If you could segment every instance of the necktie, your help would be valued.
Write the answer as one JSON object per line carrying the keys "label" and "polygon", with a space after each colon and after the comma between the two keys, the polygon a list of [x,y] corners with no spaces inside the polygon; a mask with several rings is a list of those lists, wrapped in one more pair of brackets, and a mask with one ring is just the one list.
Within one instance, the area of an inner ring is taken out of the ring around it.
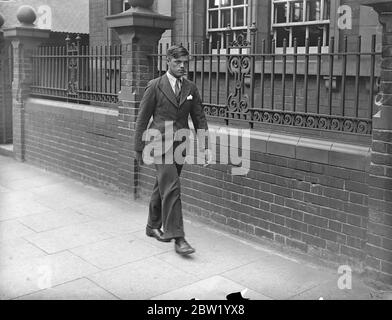
{"label": "necktie", "polygon": [[181,80],[177,79],[176,78],[175,89],[175,93],[177,100],[180,98],[181,86]]}

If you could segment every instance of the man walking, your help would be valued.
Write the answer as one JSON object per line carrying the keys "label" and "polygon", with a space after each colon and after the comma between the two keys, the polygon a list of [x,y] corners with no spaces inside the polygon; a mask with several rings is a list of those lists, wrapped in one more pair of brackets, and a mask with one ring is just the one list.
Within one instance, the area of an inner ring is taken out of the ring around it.
{"label": "man walking", "polygon": [[164,151],[154,153],[154,162],[156,170],[156,179],[149,205],[149,214],[146,229],[147,236],[153,237],[160,241],[169,242],[173,239],[175,240],[175,251],[181,255],[187,255],[196,252],[185,239],[181,201],[180,178],[183,162],[175,162],[177,157],[173,156],[176,148],[179,144],[174,138],[172,133],[167,136],[167,128],[172,128],[174,132],[181,129],[189,129],[188,120],[190,114],[195,129],[209,130],[197,86],[184,77],[189,54],[183,46],[171,46],[167,52],[168,71],[164,75],[149,82],[142,99],[136,124],[135,147],[138,162],[143,164],[143,150],[145,146],[143,139],[143,134],[146,130],[151,117],[154,117],[149,128],[158,130],[161,134],[151,142]]}

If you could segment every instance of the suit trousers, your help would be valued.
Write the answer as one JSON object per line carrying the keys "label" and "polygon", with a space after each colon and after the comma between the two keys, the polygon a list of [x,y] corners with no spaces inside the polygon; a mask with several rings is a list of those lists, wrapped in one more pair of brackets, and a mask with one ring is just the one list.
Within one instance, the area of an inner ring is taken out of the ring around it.
{"label": "suit trousers", "polygon": [[164,164],[155,164],[156,172],[156,180],[153,189],[150,201],[149,208],[148,226],[155,229],[163,228],[163,238],[170,239],[180,237],[184,237],[184,231],[182,211],[181,196],[180,176],[183,165],[175,163],[168,164],[162,163]]}

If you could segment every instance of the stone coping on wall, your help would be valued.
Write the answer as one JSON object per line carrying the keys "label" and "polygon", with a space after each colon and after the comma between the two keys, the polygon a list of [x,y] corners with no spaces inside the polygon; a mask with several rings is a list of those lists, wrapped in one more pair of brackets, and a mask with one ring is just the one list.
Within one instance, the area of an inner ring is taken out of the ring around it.
{"label": "stone coping on wall", "polygon": [[[370,164],[370,160],[371,148],[357,145],[299,136],[290,134],[272,132],[257,130],[250,130],[250,151],[263,153],[295,159],[307,161],[350,169],[368,171]],[[116,117],[118,116],[118,110],[105,107],[86,105],[36,98],[29,98],[26,105],[43,108],[52,108],[67,109],[71,112],[79,112],[82,119],[86,113],[93,115]],[[238,140],[244,129],[230,128],[214,124],[210,124],[209,129],[217,135],[221,132],[226,130],[230,136]],[[190,120],[190,128],[193,128],[192,122]],[[244,146],[245,151],[247,146]]]}
{"label": "stone coping on wall", "polygon": [[118,110],[110,108],[90,105],[86,105],[60,101],[44,99],[34,98],[29,98],[26,103],[26,105],[42,106],[44,108],[50,107],[62,109],[67,109],[72,110],[75,112],[82,112],[112,116],[118,116]]}
{"label": "stone coping on wall", "polygon": [[[250,130],[250,151],[263,153],[295,159],[318,163],[350,169],[365,171],[367,172],[370,166],[371,147],[363,146],[332,141],[299,136],[289,134],[255,130]],[[213,132],[218,136],[220,131],[226,130],[230,136],[240,140],[239,136],[243,129],[229,128],[213,124],[209,124],[209,130]],[[213,148],[216,143],[212,143]],[[189,127],[193,127],[191,123]],[[246,146],[243,147],[246,151]]]}

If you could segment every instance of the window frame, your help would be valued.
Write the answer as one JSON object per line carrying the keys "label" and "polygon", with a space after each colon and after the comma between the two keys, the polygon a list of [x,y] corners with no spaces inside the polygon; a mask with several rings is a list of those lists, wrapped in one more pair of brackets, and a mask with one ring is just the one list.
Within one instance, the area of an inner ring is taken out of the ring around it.
{"label": "window frame", "polygon": [[[293,42],[293,27],[301,26],[305,27],[305,39],[309,37],[309,27],[314,26],[323,26],[323,41],[321,47],[321,52],[326,54],[329,50],[329,45],[331,18],[333,0],[320,0],[320,19],[316,20],[307,20],[308,10],[307,3],[316,0],[271,0],[271,31],[275,40],[275,53],[283,53],[283,46],[277,46],[277,28],[283,28],[288,29],[289,35],[287,43],[287,53],[293,53],[294,49]],[[293,3],[302,3],[302,21],[296,22],[290,22],[291,14],[291,7]],[[275,22],[277,18],[275,14],[275,9],[277,4],[286,4],[286,22],[281,22],[279,23]],[[325,19],[326,1],[329,1],[329,15],[328,19]],[[308,50],[312,53],[317,53],[317,46],[310,46]],[[298,46],[298,53],[305,53],[305,46]]]}
{"label": "window frame", "polygon": [[[226,6],[221,6],[221,0],[218,0],[218,7],[214,8],[209,8],[209,0],[206,0],[207,9],[206,16],[206,30],[207,36],[212,42],[212,34],[214,33],[220,35],[221,48],[213,49],[213,53],[218,51],[222,53],[226,50],[223,49],[223,44],[225,41],[225,37],[224,35],[227,30],[227,26],[222,26],[221,20],[222,16],[222,11],[229,10],[230,12],[230,30],[233,34],[234,39],[236,39],[238,33],[248,32],[249,24],[250,0],[244,0],[244,4],[234,5],[234,0],[227,0],[231,3]],[[239,8],[243,8],[243,20],[244,22],[243,26],[233,26],[234,18],[234,10]],[[218,28],[210,28],[210,12],[218,12]]]}

